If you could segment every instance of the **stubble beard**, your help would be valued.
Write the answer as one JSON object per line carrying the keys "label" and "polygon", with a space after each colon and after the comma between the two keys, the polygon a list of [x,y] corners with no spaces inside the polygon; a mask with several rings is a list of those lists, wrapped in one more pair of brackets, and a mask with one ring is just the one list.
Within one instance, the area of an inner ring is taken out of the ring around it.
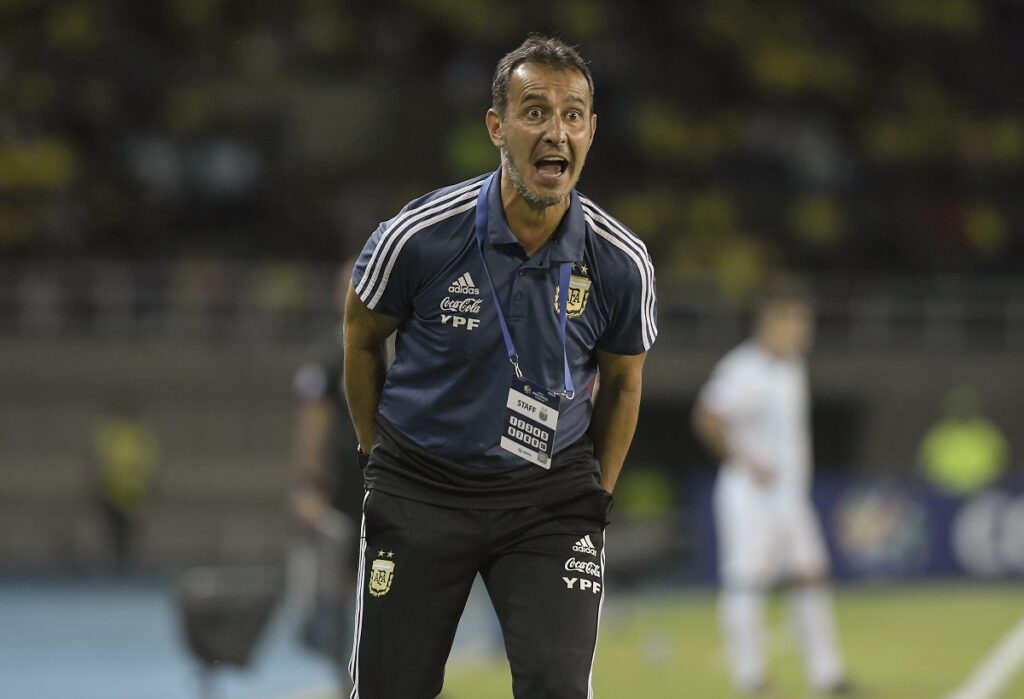
{"label": "stubble beard", "polygon": [[504,159],[507,164],[511,183],[518,194],[533,208],[546,208],[562,204],[567,200],[568,194],[559,195],[548,197],[543,197],[528,187],[521,173],[510,156],[507,146],[501,146],[501,152]]}

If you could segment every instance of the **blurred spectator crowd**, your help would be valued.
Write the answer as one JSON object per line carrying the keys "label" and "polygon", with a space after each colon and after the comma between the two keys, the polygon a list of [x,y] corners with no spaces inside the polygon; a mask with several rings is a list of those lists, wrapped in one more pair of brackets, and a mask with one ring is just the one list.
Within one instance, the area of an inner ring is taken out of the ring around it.
{"label": "blurred spectator crowd", "polygon": [[1016,189],[1024,174],[1024,6],[1019,0],[798,0],[762,4],[756,0],[500,2],[496,0],[294,0],[164,0],[156,2],[7,0],[0,4],[0,257],[243,258],[339,261],[356,251],[375,226],[414,195],[494,168],[498,160],[482,126],[494,63],[530,31],[557,33],[578,45],[591,62],[597,85],[598,138],[580,186],[646,238],[664,279],[712,278],[728,292],[752,288],[767,271],[780,268],[838,272],[1013,274],[1024,271],[1024,207]]}

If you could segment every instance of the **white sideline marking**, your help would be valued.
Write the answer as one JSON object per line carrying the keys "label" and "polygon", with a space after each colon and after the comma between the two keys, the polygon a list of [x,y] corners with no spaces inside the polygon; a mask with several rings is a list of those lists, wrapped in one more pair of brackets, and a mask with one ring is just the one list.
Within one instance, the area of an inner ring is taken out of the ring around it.
{"label": "white sideline marking", "polygon": [[999,693],[1007,685],[1024,662],[1024,618],[1022,618],[1011,631],[1006,634],[1000,642],[976,669],[966,683],[949,695],[946,699],[994,699]]}

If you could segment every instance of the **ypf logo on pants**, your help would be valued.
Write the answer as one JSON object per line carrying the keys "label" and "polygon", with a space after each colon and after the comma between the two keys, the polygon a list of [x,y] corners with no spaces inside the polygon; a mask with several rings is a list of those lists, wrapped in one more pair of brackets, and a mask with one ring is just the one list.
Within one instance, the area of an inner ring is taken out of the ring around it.
{"label": "ypf logo on pants", "polygon": [[594,594],[599,594],[601,590],[601,583],[584,578],[570,578],[562,576],[562,579],[569,590],[576,589],[582,591],[588,591],[588,590]]}

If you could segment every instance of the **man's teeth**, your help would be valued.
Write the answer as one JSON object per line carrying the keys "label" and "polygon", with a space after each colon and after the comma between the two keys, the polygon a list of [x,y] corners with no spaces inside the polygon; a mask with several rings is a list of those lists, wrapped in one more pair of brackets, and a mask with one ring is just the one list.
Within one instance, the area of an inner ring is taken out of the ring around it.
{"label": "man's teeth", "polygon": [[[567,168],[567,164],[565,161],[557,159],[546,159],[538,161],[537,166],[538,169],[548,174],[561,174]],[[553,171],[557,169],[557,173]]]}

